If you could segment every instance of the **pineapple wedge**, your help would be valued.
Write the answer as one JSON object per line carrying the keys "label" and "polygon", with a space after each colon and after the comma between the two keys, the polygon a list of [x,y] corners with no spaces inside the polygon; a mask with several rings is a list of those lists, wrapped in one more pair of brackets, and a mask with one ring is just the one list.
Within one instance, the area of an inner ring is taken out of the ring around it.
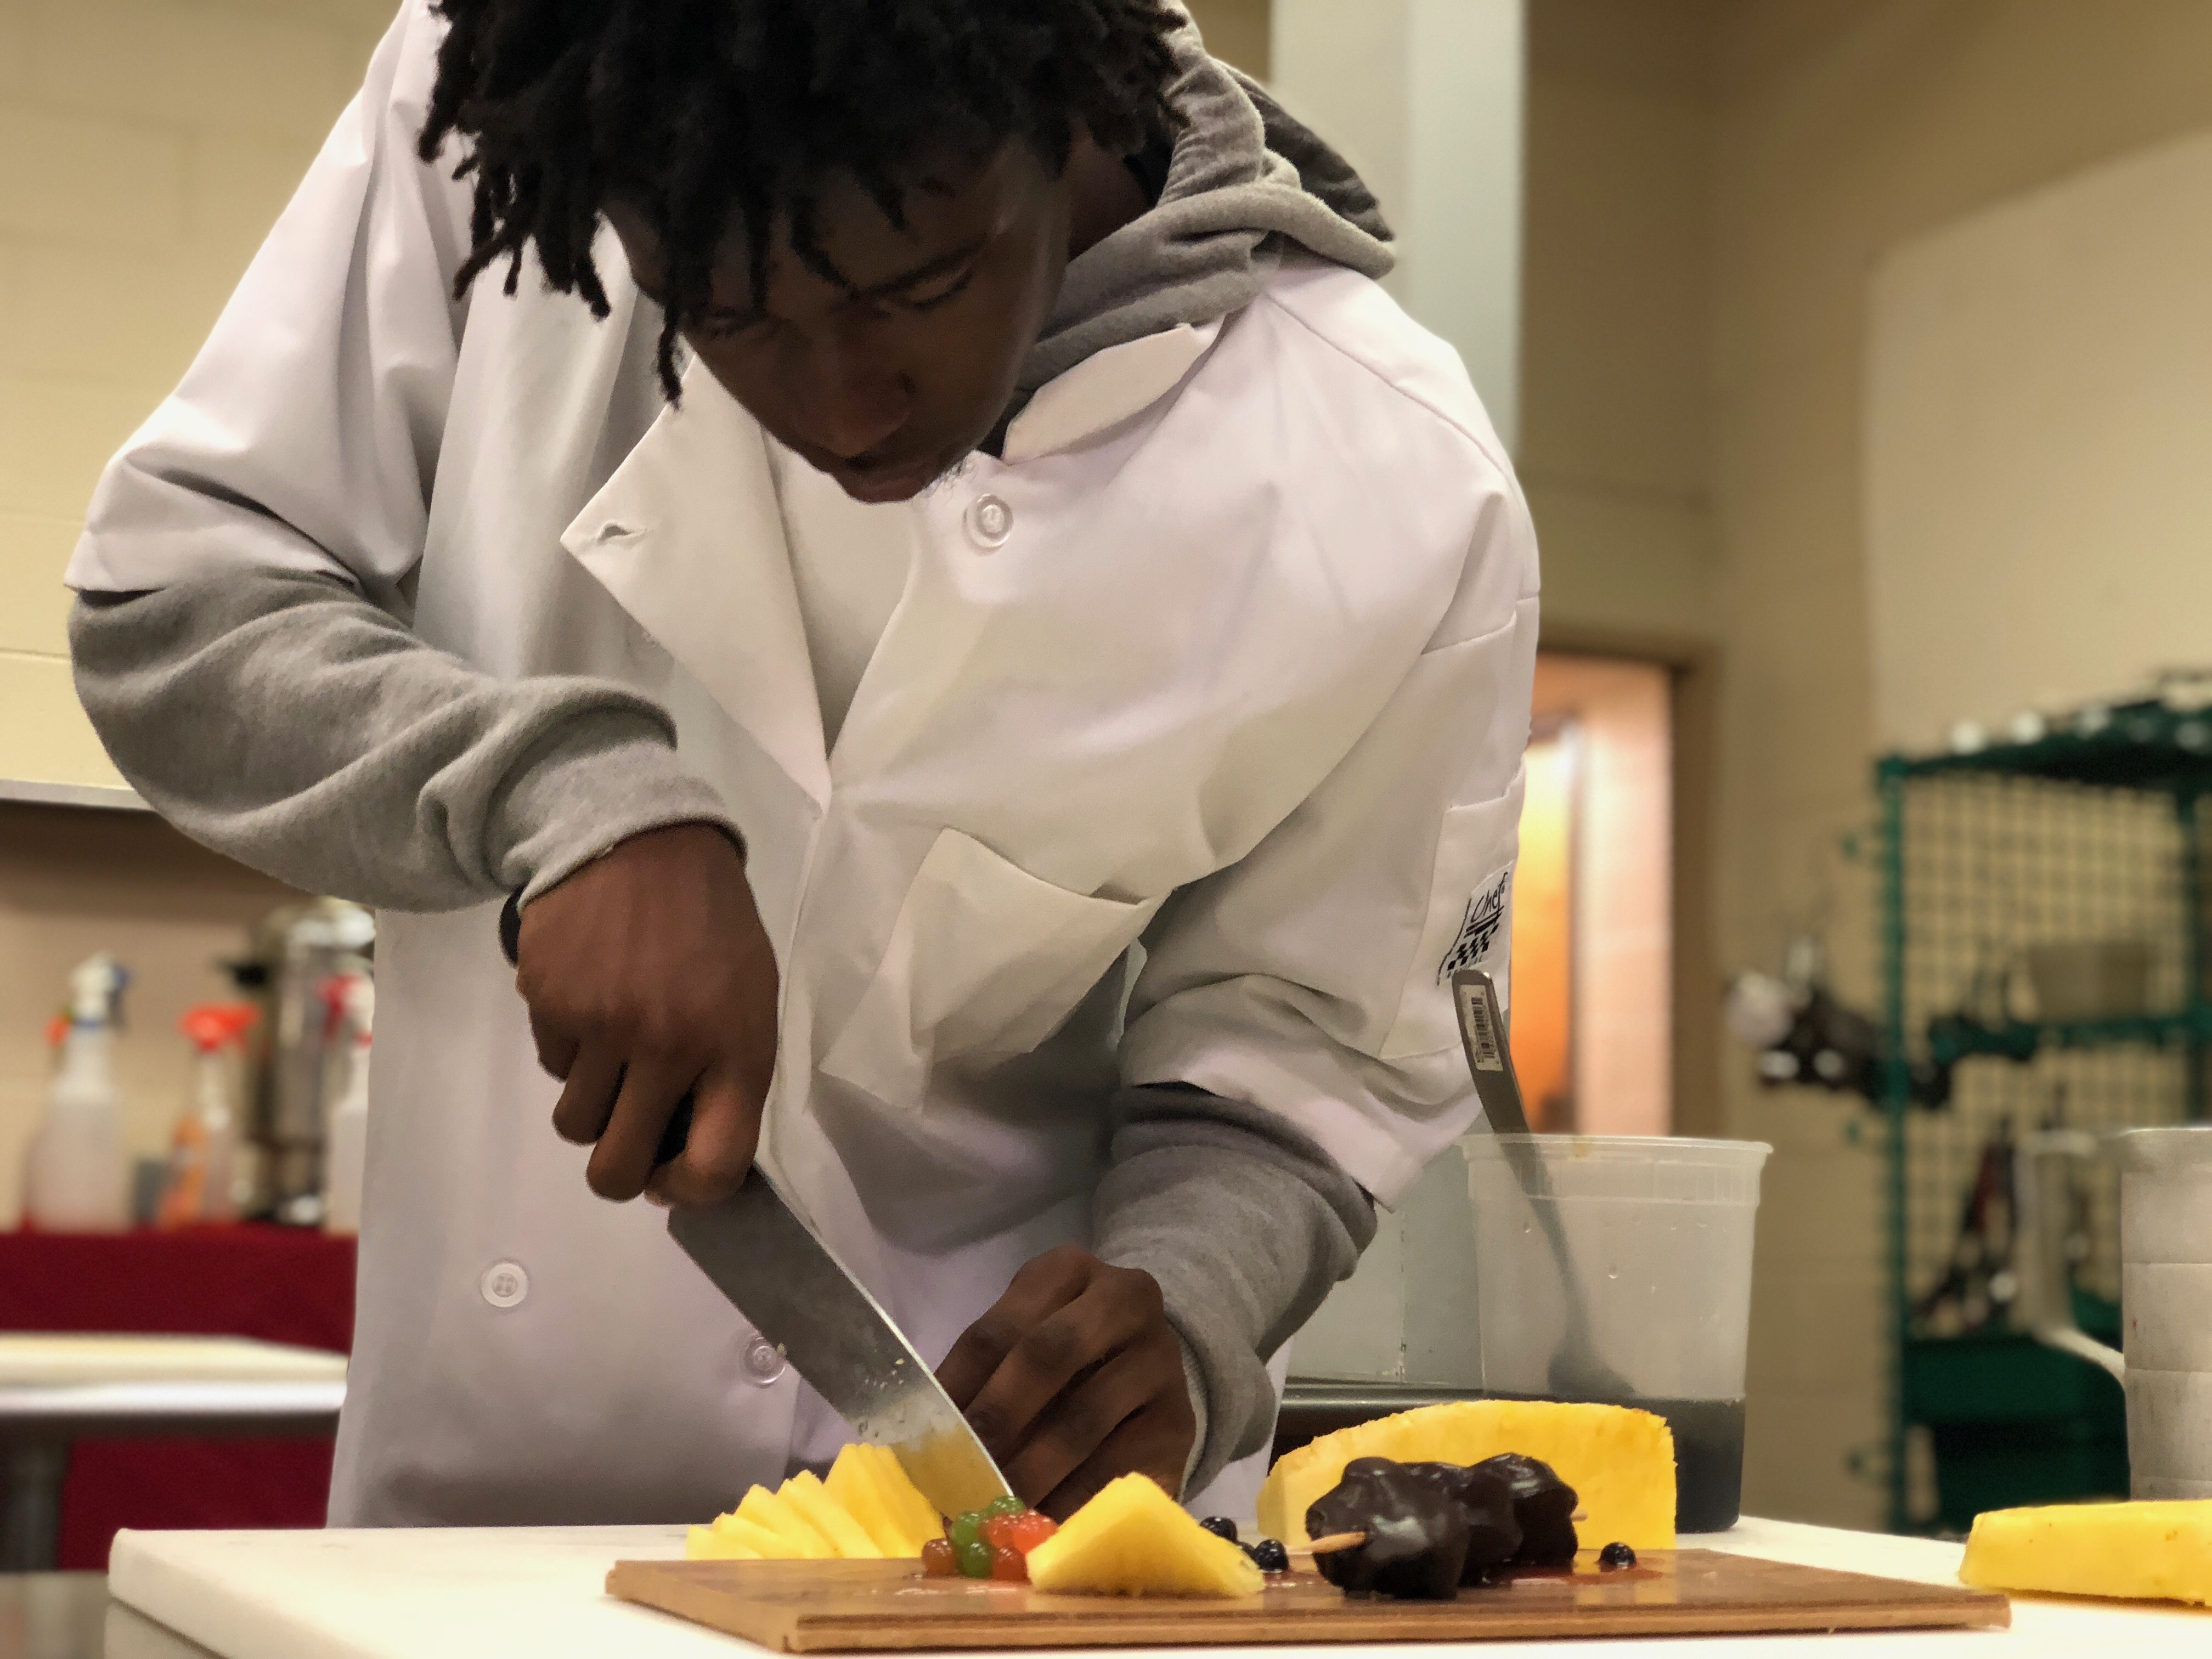
{"label": "pineapple wedge", "polygon": [[1262,1488],[1256,1510],[1261,1530],[1295,1549],[1310,1540],[1304,1521],[1309,1506],[1337,1484],[1347,1462],[1362,1456],[1471,1464],[1504,1452],[1516,1453],[1547,1462],[1578,1493],[1586,1518],[1577,1525],[1580,1538],[1595,1547],[1619,1540],[1639,1551],[1674,1547],[1675,1474],[1672,1437],[1665,1420],[1651,1413],[1617,1406],[1515,1401],[1469,1401],[1425,1407],[1325,1435],[1277,1460]]}
{"label": "pineapple wedge", "polygon": [[854,1449],[865,1455],[865,1465],[875,1470],[875,1486],[908,1544],[903,1553],[918,1556],[923,1543],[945,1536],[944,1518],[913,1482],[892,1450],[881,1445],[866,1445]]}
{"label": "pineapple wedge", "polygon": [[1991,1589],[2179,1601],[2212,1606],[2212,1499],[2087,1504],[1988,1511],[1975,1517],[1959,1576],[1967,1584]]}
{"label": "pineapple wedge", "polygon": [[1054,1535],[1036,1547],[1026,1557],[1030,1582],[1037,1591],[1150,1595],[1231,1597],[1257,1595],[1265,1585],[1262,1573],[1238,1546],[1206,1531],[1147,1476],[1133,1473],[1109,1483],[1073,1515]]}
{"label": "pineapple wedge", "polygon": [[692,1528],[687,1546],[688,1559],[791,1559],[912,1558],[919,1555],[925,1542],[943,1536],[943,1522],[887,1449],[855,1443],[843,1447],[826,1481],[803,1469],[775,1492],[757,1486],[749,1489],[734,1511],[718,1517],[710,1527]]}
{"label": "pineapple wedge", "polygon": [[712,1532],[746,1548],[759,1559],[777,1559],[785,1553],[785,1547],[779,1534],[750,1519],[732,1513],[718,1516],[711,1525]]}
{"label": "pineapple wedge", "polygon": [[777,1493],[757,1485],[747,1491],[734,1514],[774,1533],[779,1540],[779,1553],[775,1559],[834,1559],[837,1551],[799,1510]]}
{"label": "pineapple wedge", "polygon": [[917,1557],[924,1539],[910,1538],[880,1488],[878,1474],[866,1446],[850,1443],[841,1449],[823,1483],[828,1495],[862,1526],[884,1558]]}
{"label": "pineapple wedge", "polygon": [[829,1494],[820,1480],[811,1470],[802,1470],[787,1480],[778,1495],[799,1512],[828,1540],[838,1556],[846,1559],[884,1559],[884,1553],[858,1520]]}
{"label": "pineapple wedge", "polygon": [[761,1559],[759,1553],[733,1534],[715,1527],[692,1526],[688,1529],[685,1558],[690,1560],[736,1559]]}

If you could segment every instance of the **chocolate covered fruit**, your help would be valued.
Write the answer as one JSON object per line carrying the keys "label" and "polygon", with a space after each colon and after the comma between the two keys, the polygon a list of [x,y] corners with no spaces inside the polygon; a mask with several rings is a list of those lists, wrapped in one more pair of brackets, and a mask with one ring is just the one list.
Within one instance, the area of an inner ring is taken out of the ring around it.
{"label": "chocolate covered fruit", "polygon": [[1261,1491],[1257,1510],[1261,1528],[1296,1549],[1310,1540],[1304,1521],[1308,1507],[1339,1484],[1349,1462],[1373,1455],[1406,1463],[1432,1462],[1472,1465],[1507,1452],[1540,1460],[1579,1494],[1584,1515],[1579,1529],[1584,1538],[1626,1542],[1638,1550],[1672,1548],[1674,1543],[1675,1476],[1672,1436],[1663,1419],[1650,1413],[1615,1406],[1513,1401],[1469,1401],[1423,1407],[1325,1435],[1277,1460]]}

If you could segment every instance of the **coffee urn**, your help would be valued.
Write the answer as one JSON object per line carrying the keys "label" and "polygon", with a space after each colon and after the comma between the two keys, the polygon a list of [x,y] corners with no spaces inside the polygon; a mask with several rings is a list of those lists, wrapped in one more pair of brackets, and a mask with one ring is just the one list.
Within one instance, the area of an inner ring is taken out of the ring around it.
{"label": "coffee urn", "polygon": [[230,966],[238,986],[260,1003],[264,1013],[247,1142],[256,1151],[253,1198],[246,1212],[293,1225],[316,1226],[322,1221],[325,1152],[329,1106],[346,1079],[346,1035],[331,1016],[327,987],[344,975],[370,975],[374,930],[374,915],[358,905],[336,899],[319,898],[272,911],[254,931],[251,957]]}

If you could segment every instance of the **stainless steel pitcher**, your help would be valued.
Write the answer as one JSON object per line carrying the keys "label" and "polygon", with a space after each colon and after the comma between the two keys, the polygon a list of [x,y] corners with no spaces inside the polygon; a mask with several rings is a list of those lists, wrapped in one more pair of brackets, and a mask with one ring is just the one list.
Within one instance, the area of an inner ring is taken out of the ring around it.
{"label": "stainless steel pitcher", "polygon": [[273,910],[255,930],[252,957],[233,968],[240,986],[261,1001],[263,1040],[247,1139],[258,1153],[253,1201],[248,1212],[299,1225],[317,1225],[322,1218],[323,1161],[329,1105],[343,1080],[342,1033],[333,1030],[326,988],[342,975],[370,974],[375,923],[370,911],[345,901],[319,898]]}

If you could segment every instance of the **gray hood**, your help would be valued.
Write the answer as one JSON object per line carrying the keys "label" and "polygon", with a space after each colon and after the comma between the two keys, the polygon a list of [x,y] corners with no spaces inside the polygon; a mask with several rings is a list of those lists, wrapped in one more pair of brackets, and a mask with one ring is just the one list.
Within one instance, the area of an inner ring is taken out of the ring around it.
{"label": "gray hood", "polygon": [[1164,188],[1155,207],[1087,250],[1069,264],[1055,309],[1024,366],[1018,388],[1025,395],[1099,350],[1182,324],[1201,325],[1240,309],[1260,295],[1287,252],[1296,248],[1376,278],[1392,269],[1391,233],[1370,191],[1345,160],[1281,108],[1259,84],[1208,55],[1194,26],[1187,25],[1172,38],[1178,72],[1169,96],[1188,122],[1176,143]]}

